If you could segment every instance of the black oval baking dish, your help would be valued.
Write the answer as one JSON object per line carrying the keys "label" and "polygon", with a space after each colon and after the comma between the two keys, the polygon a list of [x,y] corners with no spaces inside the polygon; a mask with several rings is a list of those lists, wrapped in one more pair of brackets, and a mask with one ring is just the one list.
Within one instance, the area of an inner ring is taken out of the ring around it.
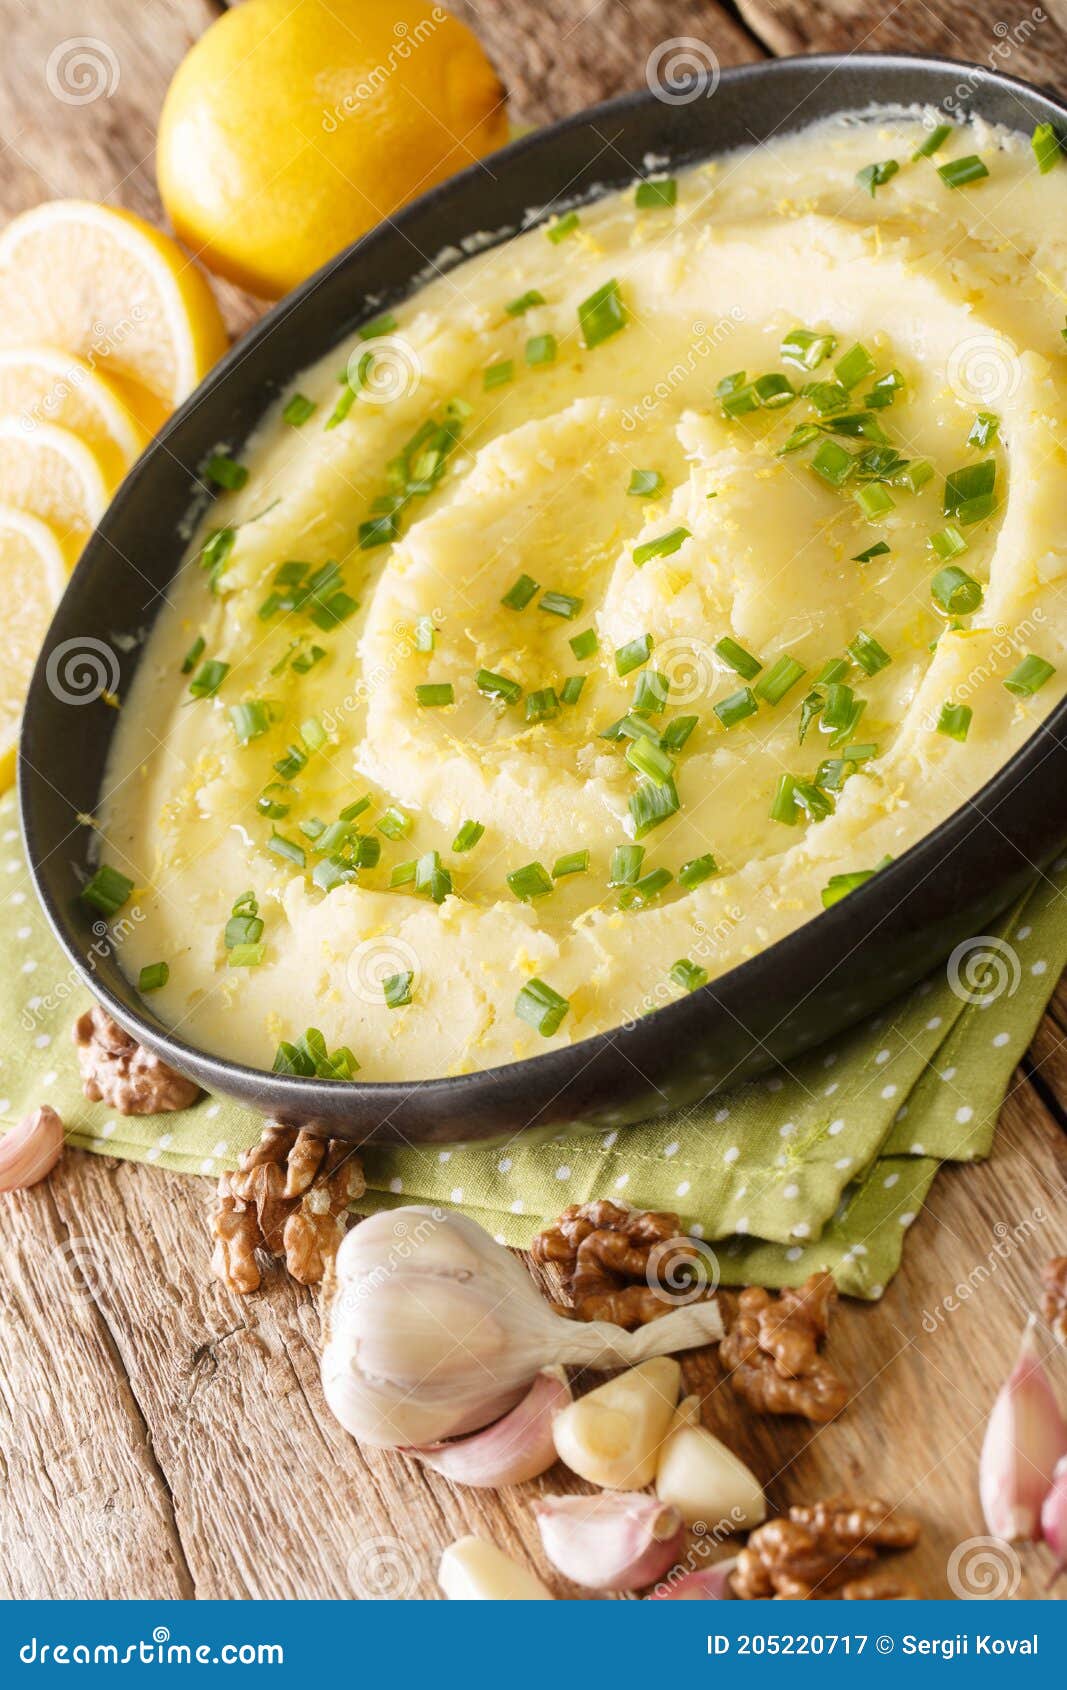
{"label": "black oval baking dish", "polygon": [[424,197],[346,252],[268,314],[231,352],[169,422],[127,478],[84,552],[56,614],[34,673],[26,709],[19,765],[22,824],[36,889],[58,938],[93,994],[137,1037],[207,1088],[288,1123],[306,1123],[359,1142],[444,1144],[617,1127],[677,1107],[792,1058],[876,1009],[943,959],[957,942],[983,929],[1067,840],[1067,807],[1053,797],[1067,785],[1066,701],[972,800],[872,881],[756,958],[633,1024],[533,1058],[468,1075],[402,1084],[318,1081],[255,1071],[192,1048],[155,1019],[104,947],[77,895],[86,871],[88,831],[78,817],[95,809],[116,714],[101,701],[87,707],[48,687],[48,658],[65,642],[103,642],[127,692],[143,637],[184,554],[197,467],[221,439],[239,446],[279,391],[365,319],[412,291],[423,255],[450,252],[458,264],[463,241],[489,230],[511,231],[532,219],[528,210],[588,198],[632,181],[650,155],[679,166],[792,131],[838,111],[922,103],[1027,131],[1041,121],[1067,128],[1067,108],[1054,98],[990,70],[922,57],[857,55],[783,60],[725,71],[714,94],[666,104],[647,91],[612,101],[517,142]]}

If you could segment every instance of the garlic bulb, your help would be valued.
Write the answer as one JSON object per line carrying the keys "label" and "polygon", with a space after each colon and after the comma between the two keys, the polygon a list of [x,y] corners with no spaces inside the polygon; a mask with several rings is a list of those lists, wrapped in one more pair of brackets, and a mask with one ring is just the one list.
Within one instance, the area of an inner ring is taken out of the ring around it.
{"label": "garlic bulb", "polygon": [[990,1533],[1010,1541],[1038,1538],[1042,1503],[1052,1484],[1056,1464],[1067,1452],[1067,1427],[1038,1354],[1034,1334],[1036,1322],[1032,1315],[1024,1332],[1016,1362],[996,1400],[987,1427],[980,1458],[979,1476],[982,1507]]}
{"label": "garlic bulb", "polygon": [[65,1132],[63,1121],[53,1108],[45,1105],[33,1111],[0,1139],[0,1192],[9,1192],[29,1187],[46,1177],[58,1161],[63,1151]]}
{"label": "garlic bulb", "polygon": [[548,1496],[532,1504],[546,1556],[554,1567],[577,1584],[596,1590],[632,1591],[654,1582],[676,1563],[685,1545],[685,1529],[679,1511],[650,1496],[625,1492],[606,1492],[591,1496]]}
{"label": "garlic bulb", "polygon": [[723,1327],[714,1301],[689,1303],[631,1333],[609,1323],[570,1321],[551,1311],[521,1262],[466,1216],[414,1205],[374,1215],[351,1230],[338,1251],[334,1289],[327,1308],[322,1374],[326,1400],[343,1427],[365,1443],[388,1447],[422,1446],[481,1428],[516,1406],[539,1371],[556,1363],[603,1369],[631,1365],[653,1356],[718,1341]]}
{"label": "garlic bulb", "polygon": [[554,1418],[573,1398],[564,1369],[558,1366],[541,1371],[525,1397],[511,1412],[482,1430],[458,1440],[411,1449],[407,1452],[457,1485],[496,1489],[521,1483],[542,1475],[558,1459],[552,1430]]}

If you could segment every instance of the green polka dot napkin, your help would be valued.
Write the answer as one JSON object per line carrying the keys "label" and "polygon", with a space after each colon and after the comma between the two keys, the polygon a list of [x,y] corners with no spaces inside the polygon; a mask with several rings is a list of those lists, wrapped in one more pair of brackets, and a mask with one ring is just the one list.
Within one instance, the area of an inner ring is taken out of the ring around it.
{"label": "green polka dot napkin", "polygon": [[[981,941],[958,949],[948,967],[830,1046],[746,1087],[641,1126],[586,1138],[493,1150],[368,1150],[364,1157],[368,1186],[363,1212],[419,1201],[463,1208],[505,1243],[525,1246],[538,1226],[568,1204],[610,1195],[639,1206],[677,1210],[692,1233],[713,1244],[723,1283],[795,1284],[817,1267],[832,1269],[842,1292],[877,1299],[899,1264],[904,1234],[917,1215],[940,1163],[987,1156],[1004,1093],[1067,958],[1067,856]],[[159,1117],[121,1118],[82,1097],[69,1028],[87,999],[36,904],[18,833],[14,794],[0,798],[0,941],[7,964],[0,979],[0,1126],[10,1126],[43,1101],[59,1110],[75,1146],[193,1174],[216,1175],[259,1137],[259,1118],[227,1102],[206,1098],[189,1110]]]}

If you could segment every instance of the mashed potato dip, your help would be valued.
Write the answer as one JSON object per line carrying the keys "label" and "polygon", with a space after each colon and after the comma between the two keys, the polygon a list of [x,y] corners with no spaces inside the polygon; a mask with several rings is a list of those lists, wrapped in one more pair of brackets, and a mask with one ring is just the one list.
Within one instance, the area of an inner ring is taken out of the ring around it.
{"label": "mashed potato dip", "polygon": [[1067,166],[1053,140],[891,117],[835,122],[668,178],[656,176],[530,230],[436,277],[283,393],[237,462],[222,448],[203,473],[220,490],[149,638],[120,720],[99,821],[104,882],[141,906],[122,960],[160,1015],[194,1045],[263,1068],[375,1080],[438,1077],[507,1062],[623,1024],[737,965],[854,889],[974,794],[1062,697],[1067,676]]}

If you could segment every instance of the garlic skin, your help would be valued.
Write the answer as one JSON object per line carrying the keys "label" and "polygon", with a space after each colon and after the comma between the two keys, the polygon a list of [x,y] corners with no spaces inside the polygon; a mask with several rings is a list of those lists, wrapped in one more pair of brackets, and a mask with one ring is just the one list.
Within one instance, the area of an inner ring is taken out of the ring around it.
{"label": "garlic skin", "polygon": [[574,1399],[564,1370],[558,1366],[541,1371],[525,1397],[511,1412],[484,1429],[452,1443],[440,1443],[406,1451],[457,1485],[497,1489],[525,1482],[543,1474],[558,1459],[553,1436],[553,1418]]}
{"label": "garlic skin", "polygon": [[680,1403],[659,1455],[655,1486],[659,1499],[676,1507],[688,1525],[702,1524],[709,1529],[726,1525],[731,1533],[757,1526],[766,1519],[766,1499],[758,1479],[732,1451],[701,1424],[699,1398],[692,1396]]}
{"label": "garlic skin", "polygon": [[516,1407],[542,1368],[568,1364],[592,1368],[628,1366],[672,1351],[715,1342],[722,1334],[721,1318],[714,1301],[684,1305],[632,1333],[607,1322],[570,1321],[556,1314],[544,1300],[522,1263],[467,1216],[413,1205],[373,1215],[349,1231],[337,1255],[333,1289],[326,1306],[322,1380],[327,1403],[342,1425],[364,1443],[384,1447],[423,1446],[478,1430]]}
{"label": "garlic skin", "polygon": [[685,1546],[685,1528],[678,1511],[648,1496],[617,1492],[591,1496],[550,1496],[532,1504],[546,1556],[554,1567],[575,1583],[595,1590],[632,1591],[652,1583],[676,1563]]}
{"label": "garlic skin", "polygon": [[454,1542],[444,1551],[439,1565],[438,1581],[445,1596],[451,1600],[553,1600],[552,1595],[535,1574],[515,1563],[494,1545],[471,1535]]}
{"label": "garlic skin", "polygon": [[30,1187],[46,1177],[58,1162],[64,1148],[65,1130],[61,1117],[50,1106],[41,1106],[29,1114],[0,1140],[0,1192],[10,1192]]}
{"label": "garlic skin", "polygon": [[1067,1567],[1067,1456],[1063,1456],[1058,1462],[1054,1472],[1052,1485],[1043,1502],[1041,1513],[1041,1534],[1055,1557],[1056,1565],[1050,1584],[1054,1584]]}
{"label": "garlic skin", "polygon": [[1039,1533],[1042,1505],[1053,1483],[1054,1469],[1067,1451],[1067,1428],[1038,1353],[1035,1337],[1036,1319],[1031,1315],[1024,1332],[1015,1364],[997,1397],[987,1427],[980,1458],[979,1484],[982,1507],[989,1532],[1008,1541],[1035,1540]]}
{"label": "garlic skin", "polygon": [[681,1371],[677,1361],[658,1356],[592,1390],[558,1415],[554,1424],[555,1446],[562,1461],[580,1476],[606,1490],[639,1491],[651,1483],[656,1473],[661,1446],[671,1423],[681,1383]]}
{"label": "garlic skin", "polygon": [[713,1600],[733,1599],[731,1575],[737,1563],[737,1557],[731,1557],[710,1567],[693,1571],[674,1581],[668,1582],[651,1593],[646,1600],[680,1600],[684,1599]]}

